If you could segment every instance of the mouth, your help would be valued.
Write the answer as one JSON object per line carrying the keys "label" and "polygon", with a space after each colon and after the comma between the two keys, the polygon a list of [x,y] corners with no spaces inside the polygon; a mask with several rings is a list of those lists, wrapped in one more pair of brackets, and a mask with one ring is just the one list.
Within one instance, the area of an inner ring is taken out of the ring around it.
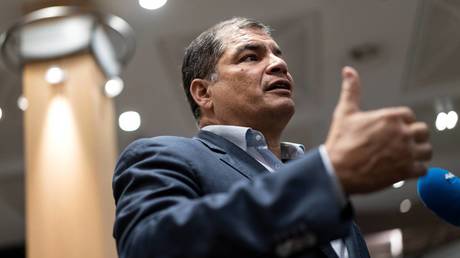
{"label": "mouth", "polygon": [[264,91],[268,92],[269,91],[289,91],[289,94],[292,90],[292,86],[290,82],[288,80],[282,79],[283,80],[278,80],[271,83],[266,86],[268,87],[265,87]]}

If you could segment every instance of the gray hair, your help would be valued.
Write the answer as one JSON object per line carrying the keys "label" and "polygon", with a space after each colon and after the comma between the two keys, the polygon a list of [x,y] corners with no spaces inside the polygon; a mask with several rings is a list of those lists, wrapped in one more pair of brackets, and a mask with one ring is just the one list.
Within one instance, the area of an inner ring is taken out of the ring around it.
{"label": "gray hair", "polygon": [[271,28],[259,21],[247,18],[235,17],[234,18],[223,21],[206,30],[193,40],[186,49],[182,65],[182,78],[184,90],[194,116],[197,121],[199,121],[201,115],[199,106],[194,100],[191,94],[190,89],[191,82],[195,79],[206,79],[211,80],[216,71],[216,66],[225,49],[224,42],[225,37],[232,33],[242,29],[256,29],[261,30],[271,36]]}

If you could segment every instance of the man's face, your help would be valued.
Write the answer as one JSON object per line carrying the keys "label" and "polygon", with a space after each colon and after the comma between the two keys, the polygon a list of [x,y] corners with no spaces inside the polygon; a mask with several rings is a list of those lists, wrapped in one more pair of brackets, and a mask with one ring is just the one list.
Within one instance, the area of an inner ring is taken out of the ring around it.
{"label": "man's face", "polygon": [[209,86],[212,93],[214,113],[220,123],[254,127],[263,123],[287,123],[294,112],[294,103],[292,97],[293,81],[278,45],[271,37],[261,30],[249,29],[243,29],[225,36],[223,42],[225,50],[218,62],[216,67],[217,79]]}

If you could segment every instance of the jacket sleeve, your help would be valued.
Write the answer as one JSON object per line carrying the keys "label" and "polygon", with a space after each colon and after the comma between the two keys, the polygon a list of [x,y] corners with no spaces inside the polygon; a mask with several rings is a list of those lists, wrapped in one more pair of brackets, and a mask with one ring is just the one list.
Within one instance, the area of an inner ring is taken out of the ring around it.
{"label": "jacket sleeve", "polygon": [[275,173],[263,175],[251,181],[247,180],[236,183],[227,192],[205,195],[201,191],[194,164],[197,160],[191,160],[191,155],[173,143],[156,138],[140,140],[130,145],[122,154],[116,167],[113,183],[113,187],[116,204],[116,219],[114,230],[118,251],[121,258],[153,257],[157,258],[182,257],[235,257],[284,256],[311,248],[346,235],[351,225],[351,212],[340,205],[333,191],[333,185],[326,172],[317,149],[310,152],[300,159],[289,163]]}

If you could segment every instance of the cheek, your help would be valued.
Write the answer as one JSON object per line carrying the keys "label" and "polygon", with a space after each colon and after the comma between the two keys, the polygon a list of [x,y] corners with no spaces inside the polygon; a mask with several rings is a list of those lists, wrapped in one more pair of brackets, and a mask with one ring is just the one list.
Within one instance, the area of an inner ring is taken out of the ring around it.
{"label": "cheek", "polygon": [[263,94],[261,87],[261,79],[260,72],[253,69],[244,68],[238,67],[240,68],[234,69],[234,70],[219,76],[220,86],[222,87],[219,93],[219,100],[226,102],[238,102],[234,104],[241,105],[245,102],[252,103],[260,101],[260,99]]}
{"label": "cheek", "polygon": [[245,93],[248,95],[257,95],[261,93],[261,84],[260,86],[261,80],[259,74],[243,68],[241,68],[238,73],[234,74],[231,79],[233,84],[233,85],[237,91],[241,93]]}
{"label": "cheek", "polygon": [[237,87],[242,84],[252,84],[256,81],[257,77],[255,74],[251,73],[251,71],[244,68],[239,68],[238,70],[232,73],[229,73],[224,79]]}

